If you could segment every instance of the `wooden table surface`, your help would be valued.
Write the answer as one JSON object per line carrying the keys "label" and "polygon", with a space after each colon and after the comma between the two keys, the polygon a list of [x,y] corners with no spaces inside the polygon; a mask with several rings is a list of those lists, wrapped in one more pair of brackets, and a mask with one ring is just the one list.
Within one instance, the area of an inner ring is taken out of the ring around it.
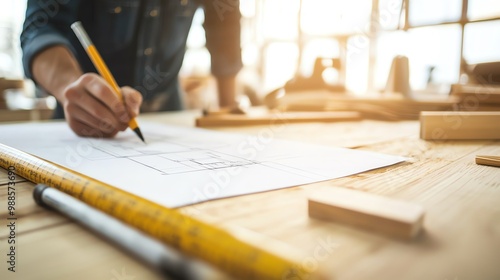
{"label": "wooden table surface", "polygon": [[[347,147],[409,157],[408,161],[400,164],[330,181],[268,192],[212,201],[182,208],[186,212],[221,226],[245,228],[270,242],[283,243],[296,248],[304,255],[302,264],[313,267],[321,265],[334,279],[425,279],[448,280],[479,279],[500,279],[500,168],[481,166],[474,163],[475,154],[500,155],[500,141],[424,141],[419,139],[418,121],[385,122],[367,120],[359,122],[290,124],[272,134],[277,139],[289,139],[326,145]],[[8,230],[7,223],[7,185],[9,181],[6,170],[0,168],[0,246],[1,252],[0,279],[104,279],[108,280],[161,279],[159,275],[118,248],[59,214],[37,207],[32,198],[33,183],[16,176],[17,221],[16,236],[17,253],[16,273],[8,272],[7,267]],[[421,204],[426,210],[423,233],[414,241],[403,241],[341,225],[308,218],[307,210],[307,194],[332,186],[354,189]],[[192,126],[196,112],[142,115],[139,121],[152,121]],[[258,135],[266,126],[220,128],[216,130],[240,132]]]}

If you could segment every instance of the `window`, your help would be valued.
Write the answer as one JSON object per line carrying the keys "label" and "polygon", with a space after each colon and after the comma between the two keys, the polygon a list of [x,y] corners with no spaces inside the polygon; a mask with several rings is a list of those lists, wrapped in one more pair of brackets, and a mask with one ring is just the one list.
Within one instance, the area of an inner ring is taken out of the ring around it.
{"label": "window", "polygon": [[21,53],[19,39],[20,34],[25,15],[26,1],[22,1],[0,0],[0,77],[5,76],[13,78],[19,78],[23,77],[23,71],[21,61]]}
{"label": "window", "polygon": [[[296,75],[310,75],[316,57],[328,57],[339,58],[344,66],[337,78],[343,81],[349,91],[361,94],[380,90],[384,88],[393,58],[397,55],[404,55],[409,58],[412,89],[419,90],[428,90],[429,84],[448,85],[458,82],[463,65],[489,61],[500,60],[500,33],[494,31],[500,29],[500,1],[494,0],[356,0],[352,1],[332,0],[242,0],[241,8],[247,28],[251,27],[253,36],[251,40],[246,40],[243,47],[245,66],[255,67],[261,78],[265,89],[270,90]],[[446,93],[447,87],[441,87]]]}
{"label": "window", "polygon": [[[491,61],[495,60],[500,62],[500,31],[500,19],[495,21],[489,21],[473,23],[470,23],[465,26],[464,41],[464,58],[467,62],[472,64]],[[494,30],[497,32],[492,32]]]}
{"label": "window", "polygon": [[412,26],[416,26],[428,24],[437,24],[447,22],[456,22],[460,20],[461,16],[462,9],[462,5],[461,1],[453,0],[442,0],[438,1],[432,0],[409,0],[409,21]]}
{"label": "window", "polygon": [[468,18],[471,20],[476,20],[492,18],[498,18],[500,15],[500,4],[498,0],[468,0]]}

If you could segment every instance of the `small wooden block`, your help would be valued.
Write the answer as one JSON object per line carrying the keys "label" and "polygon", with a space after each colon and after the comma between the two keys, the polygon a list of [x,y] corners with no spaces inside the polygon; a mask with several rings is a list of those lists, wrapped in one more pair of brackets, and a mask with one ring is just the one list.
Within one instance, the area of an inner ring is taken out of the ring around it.
{"label": "small wooden block", "polygon": [[472,139],[481,140],[500,139],[500,111],[490,112],[477,112],[456,111],[452,112],[421,112],[420,117],[420,138],[426,140],[457,140]]}
{"label": "small wooden block", "polygon": [[476,155],[475,162],[479,165],[485,165],[497,167],[500,167],[500,156],[492,156],[480,155]]}
{"label": "small wooden block", "polygon": [[342,223],[404,239],[411,239],[418,235],[423,225],[424,211],[420,205],[408,202],[396,200],[381,196],[343,188],[333,187],[318,192],[309,197],[309,216],[315,218]]}

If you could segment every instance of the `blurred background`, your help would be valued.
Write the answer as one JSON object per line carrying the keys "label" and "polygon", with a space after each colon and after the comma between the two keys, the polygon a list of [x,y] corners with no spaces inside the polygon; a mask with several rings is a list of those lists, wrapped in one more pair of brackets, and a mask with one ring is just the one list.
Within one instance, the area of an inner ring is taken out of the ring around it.
{"label": "blurred background", "polygon": [[[326,85],[339,85],[348,92],[361,96],[384,90],[394,56],[402,55],[408,58],[411,88],[416,91],[428,91],[438,94],[448,94],[450,85],[464,80],[468,65],[500,60],[500,1],[496,0],[338,0],[240,0],[240,8],[242,15],[242,54],[244,67],[239,76],[240,82],[260,97],[294,78],[320,76]],[[8,80],[23,79],[19,38],[27,1],[0,0],[0,76]],[[208,77],[210,72],[210,56],[205,47],[205,36],[203,26],[203,13],[200,9],[196,14],[188,41],[188,47],[180,77],[186,81],[194,78]],[[189,108],[202,107],[199,95],[189,96]],[[28,81],[28,92],[33,88]],[[202,85],[210,88],[210,82]]]}

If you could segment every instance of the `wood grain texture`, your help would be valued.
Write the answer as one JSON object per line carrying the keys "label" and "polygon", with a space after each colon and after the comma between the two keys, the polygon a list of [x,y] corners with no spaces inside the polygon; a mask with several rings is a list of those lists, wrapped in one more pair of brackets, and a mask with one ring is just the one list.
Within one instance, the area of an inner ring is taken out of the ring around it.
{"label": "wood grain texture", "polygon": [[[17,249],[18,260],[17,271],[14,273],[7,271],[4,265],[0,271],[1,279],[21,280],[38,279],[79,279],[83,280],[90,279],[106,280],[115,279],[150,279],[155,280],[164,279],[139,261],[127,255],[120,249],[82,227],[69,221],[52,227],[47,227],[34,231],[19,235]],[[5,253],[6,245],[6,239],[0,239],[0,247]]]}
{"label": "wood grain texture", "polygon": [[[324,182],[268,192],[211,201],[181,208],[185,212],[221,226],[241,227],[294,247],[305,255],[302,264],[316,268],[323,267],[334,279],[500,279],[500,249],[500,184],[498,168],[474,164],[475,155],[500,155],[500,141],[488,140],[452,141],[427,141],[419,139],[418,121],[392,122],[363,121],[358,123],[306,124],[289,124],[282,131],[274,133],[276,138],[286,138],[334,146],[344,143],[349,146],[348,138],[357,149],[404,156],[411,158],[407,162],[359,174]],[[19,275],[7,274],[5,263],[0,264],[0,279],[119,279],[112,271],[123,272],[137,279],[160,279],[157,275],[110,244],[55,213],[38,208],[31,200],[31,192],[27,190],[19,193],[21,217],[20,221],[27,230],[19,233]],[[338,186],[420,204],[426,210],[423,233],[411,243],[343,225],[309,218],[307,197],[320,189]],[[145,115],[140,118],[167,123],[192,124],[196,114],[186,113]],[[217,129],[224,131],[236,130],[257,136],[262,127],[243,127],[236,129]],[[5,189],[0,189],[0,211],[4,211],[6,204]],[[0,238],[2,253],[7,245],[5,238]],[[0,236],[5,236],[5,228],[1,226]],[[26,188],[32,188],[32,183],[26,183]],[[0,179],[7,174],[0,172]]]}

